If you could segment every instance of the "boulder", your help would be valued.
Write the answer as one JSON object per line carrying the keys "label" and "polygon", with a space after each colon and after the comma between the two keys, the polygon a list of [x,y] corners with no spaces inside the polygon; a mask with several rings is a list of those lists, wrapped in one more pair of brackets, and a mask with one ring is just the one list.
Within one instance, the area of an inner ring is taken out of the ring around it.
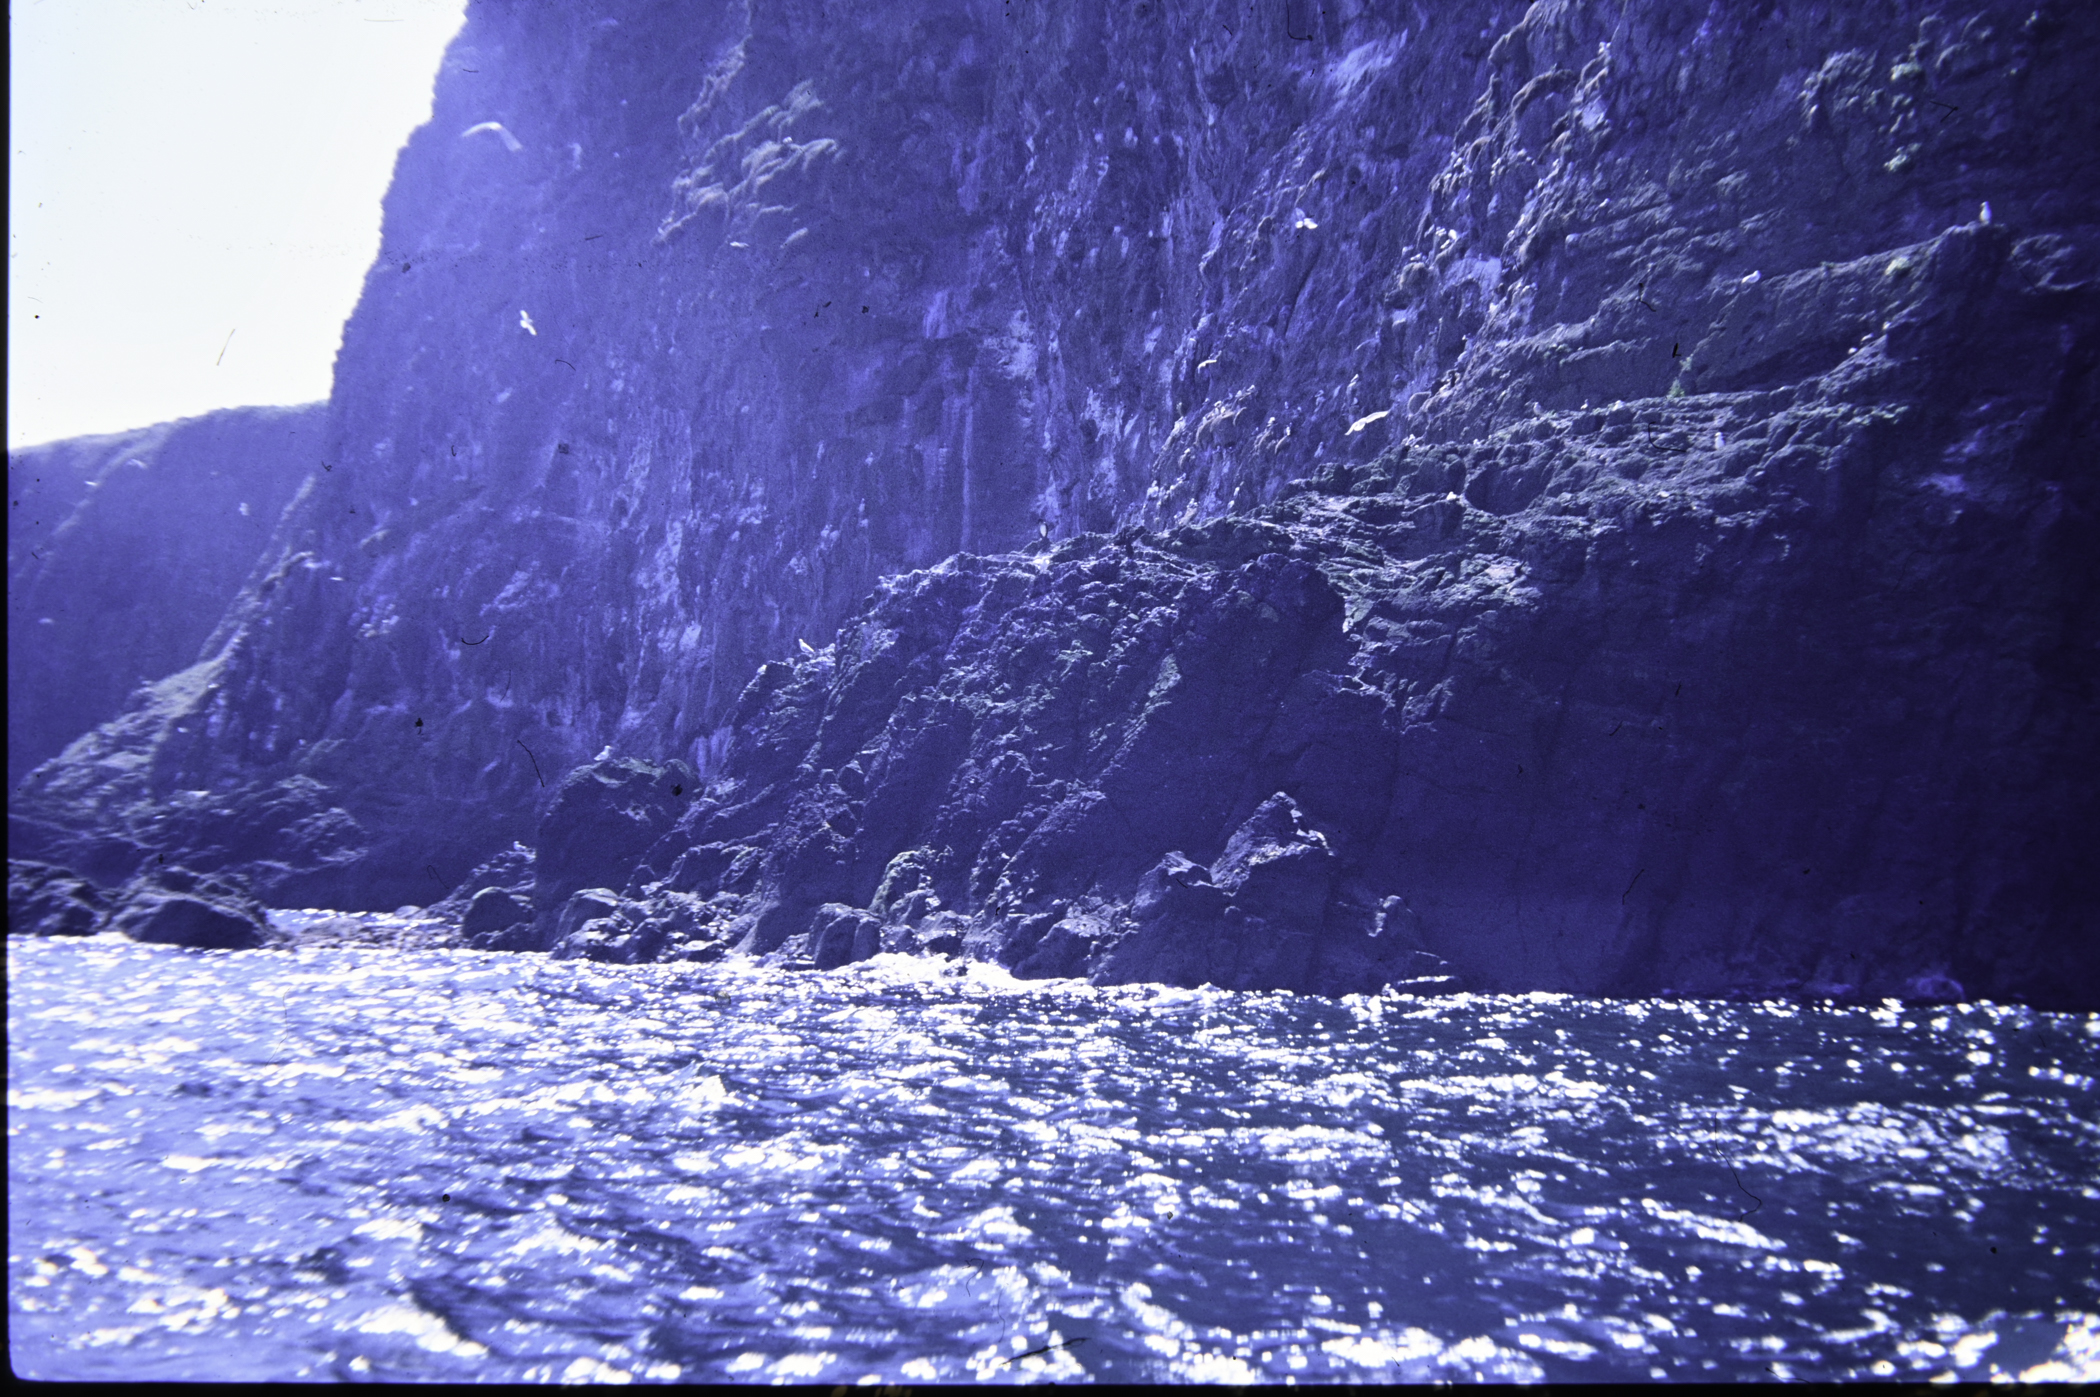
{"label": "boulder", "polygon": [[201,872],[177,865],[154,862],[121,889],[107,926],[137,941],[204,949],[254,949],[284,941],[270,926],[267,912],[237,877],[223,872]]}
{"label": "boulder", "polygon": [[108,912],[109,900],[94,884],[67,869],[35,861],[10,859],[8,865],[8,934],[79,936],[94,932]]}
{"label": "boulder", "polygon": [[534,850],[521,843],[515,843],[480,863],[440,901],[425,910],[450,917],[463,917],[477,895],[488,889],[501,889],[522,895],[529,904],[534,885],[536,860]]}
{"label": "boulder", "polygon": [[476,866],[444,899],[424,909],[426,913],[458,924],[460,942],[474,949],[516,951],[544,949],[544,943],[535,937],[533,897],[536,859],[532,848],[517,842]]}
{"label": "boulder", "polygon": [[578,890],[589,887],[614,888],[624,886],[635,876],[641,860],[672,825],[698,783],[692,769],[680,760],[660,765],[637,760],[606,758],[575,769],[563,780],[540,824],[534,867],[534,905],[544,928]]}
{"label": "boulder", "polygon": [[1103,946],[1113,940],[1114,930],[1108,919],[1099,915],[1075,913],[1058,920],[1012,972],[1019,979],[1072,978],[1084,977]]}
{"label": "boulder", "polygon": [[193,896],[178,894],[133,900],[120,909],[112,919],[112,927],[136,941],[201,949],[254,949],[269,943],[267,926],[219,902]]}
{"label": "boulder", "polygon": [[1928,1004],[1956,1004],[1968,998],[1962,985],[1942,971],[1930,971],[1911,978],[1905,982],[1903,998]]}
{"label": "boulder", "polygon": [[461,931],[467,945],[478,949],[505,950],[526,949],[533,923],[533,908],[528,898],[506,888],[488,887],[475,893],[461,921]]}
{"label": "boulder", "polygon": [[915,927],[902,928],[902,935],[897,938],[897,948],[924,954],[953,957],[964,955],[975,926],[969,918],[957,913],[937,911],[927,916]]}
{"label": "boulder", "polygon": [[1294,799],[1280,791],[1265,799],[1232,830],[1217,861],[1207,870],[1177,852],[1169,853],[1141,879],[1129,906],[1134,929],[1124,938],[1067,936],[1054,948],[1049,937],[1027,964],[1075,966],[1052,973],[1082,973],[1081,944],[1088,954],[1113,945],[1092,971],[1096,984],[1158,979],[1187,987],[1206,983],[1231,988],[1281,987],[1304,990],[1331,986],[1318,963],[1325,940],[1364,940],[1371,924],[1328,929],[1328,910],[1338,876],[1338,862],[1324,833],[1312,827]]}
{"label": "boulder", "polygon": [[812,922],[808,942],[817,969],[833,969],[877,954],[882,948],[882,924],[876,917],[864,910],[832,902],[821,907]]}
{"label": "boulder", "polygon": [[641,904],[645,921],[659,937],[657,958],[689,962],[711,962],[727,955],[740,908],[739,900],[728,894],[709,899],[673,892],[659,892]]}
{"label": "boulder", "polygon": [[556,939],[566,938],[589,921],[611,918],[633,921],[639,919],[626,900],[609,888],[598,887],[582,889],[570,896],[560,909],[555,922]]}
{"label": "boulder", "polygon": [[648,906],[628,900],[608,888],[581,889],[567,900],[554,919],[555,934],[548,950],[552,959],[580,959],[629,964],[655,959],[667,940],[665,920],[651,916]]}
{"label": "boulder", "polygon": [[1215,884],[1246,914],[1271,922],[1314,930],[1321,924],[1338,872],[1338,862],[1324,834],[1308,825],[1297,803],[1280,791],[1267,799],[1232,833],[1214,869]]}
{"label": "boulder", "polygon": [[558,960],[583,959],[601,962],[631,964],[648,958],[645,940],[632,925],[612,916],[589,920],[556,942],[549,952],[550,958]]}

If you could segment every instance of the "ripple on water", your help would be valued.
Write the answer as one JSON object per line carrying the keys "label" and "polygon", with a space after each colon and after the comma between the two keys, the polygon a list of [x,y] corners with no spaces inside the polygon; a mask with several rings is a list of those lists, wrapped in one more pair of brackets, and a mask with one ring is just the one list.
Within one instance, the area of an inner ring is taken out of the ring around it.
{"label": "ripple on water", "polygon": [[993,968],[886,956],[822,976],[740,964],[628,967],[356,944],[272,953],[190,952],[98,939],[9,942],[10,1289],[17,1370],[44,1377],[464,1377],[524,1380],[1271,1381],[1918,1375],[2100,1376],[2093,1092],[2100,1020],[1978,1004],[1943,1010],[1595,1001],[1559,995],[1347,998],[1015,981]]}

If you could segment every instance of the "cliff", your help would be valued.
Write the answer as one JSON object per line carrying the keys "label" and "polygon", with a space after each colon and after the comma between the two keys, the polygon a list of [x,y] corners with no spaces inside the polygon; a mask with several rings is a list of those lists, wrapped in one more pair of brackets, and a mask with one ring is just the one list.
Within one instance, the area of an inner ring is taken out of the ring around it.
{"label": "cliff", "polygon": [[539,846],[533,929],[511,941],[628,958],[742,946],[828,960],[884,944],[953,944],[1052,971],[1336,987],[1451,967],[1478,986],[1617,991],[1964,984],[1970,991],[2100,1001],[2092,936],[2096,665],[2095,362],[2100,353],[2099,147],[2079,84],[2100,54],[2100,15],[2077,5],[1179,5],[1012,7],[987,1],[895,13],[821,4],[476,6],[439,76],[435,117],[400,157],[380,258],[343,340],[322,475],[288,511],[278,549],[228,613],[211,656],[18,789],[18,837],[79,868],[172,844],[191,867],[240,867],[275,901],[370,907],[429,900],[515,839]]}
{"label": "cliff", "polygon": [[137,687],[191,665],[264,552],[277,519],[303,479],[318,468],[323,405],[221,411],[131,432],[66,440],[9,452],[8,774],[11,785],[74,739],[120,712]]}

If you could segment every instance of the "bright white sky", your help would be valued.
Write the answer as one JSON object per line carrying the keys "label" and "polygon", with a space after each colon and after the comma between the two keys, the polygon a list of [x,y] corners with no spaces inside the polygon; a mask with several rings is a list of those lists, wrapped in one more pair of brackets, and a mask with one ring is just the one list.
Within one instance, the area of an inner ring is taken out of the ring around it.
{"label": "bright white sky", "polygon": [[400,145],[428,116],[441,53],[462,22],[461,0],[11,0],[7,443],[11,446],[132,428],[229,406],[311,402],[328,396],[340,333],[379,245],[380,205]]}

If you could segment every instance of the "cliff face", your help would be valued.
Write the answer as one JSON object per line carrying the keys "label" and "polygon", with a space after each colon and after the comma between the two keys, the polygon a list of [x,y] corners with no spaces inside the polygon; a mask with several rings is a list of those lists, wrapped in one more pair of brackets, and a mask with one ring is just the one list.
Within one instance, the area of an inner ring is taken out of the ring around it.
{"label": "cliff face", "polygon": [[[75,863],[176,839],[259,874],[273,898],[368,906],[427,899],[514,838],[541,841],[539,935],[628,956],[681,944],[866,948],[943,912],[986,953],[1100,974],[1202,974],[1190,938],[1313,937],[1280,961],[1225,954],[1219,977],[1314,986],[1412,973],[1425,953],[1495,987],[1643,988],[1960,978],[2007,993],[2093,980],[2090,876],[2073,854],[2094,813],[2097,150],[2079,83],[2100,55],[2100,15],[2076,5],[1163,5],[1121,7],[654,5],[476,6],[389,193],[384,253],[344,338],[323,475],[288,514],[280,554],[231,612],[212,661],[30,781],[20,803]],[[695,771],[597,765],[586,801],[561,776],[604,750]],[[611,821],[607,859],[567,824],[571,806]],[[969,555],[885,591],[819,656],[879,580]],[[586,874],[615,896],[566,915]]]}
{"label": "cliff face", "polygon": [[[595,815],[603,800],[552,810],[541,834],[539,946],[609,959],[703,954],[719,944],[833,963],[883,949],[964,948],[1030,973],[1342,992],[1427,975],[1491,988],[1933,996],[1966,991],[2064,1004],[2093,1001],[2090,693],[2048,672],[2091,662],[2050,648],[2075,597],[1992,577],[2019,550],[2050,546],[2017,522],[1972,518],[1929,582],[1911,546],[1917,532],[1957,522],[1938,490],[1905,476],[1917,444],[1901,416],[1812,394],[1739,394],[1572,414],[1558,424],[1459,447],[1409,447],[1260,512],[1162,532],[1076,537],[1033,557],[965,558],[891,582],[824,652],[760,671],[718,775],[679,815],[691,773],[603,763],[579,788],[620,780],[633,824],[663,831],[655,843]],[[1536,506],[1500,513],[1469,498],[1515,467],[1549,484]],[[1799,475],[1783,490],[1743,464],[1792,451]],[[2079,558],[2059,555],[2042,566],[2076,580]],[[1960,256],[1959,232],[1928,256]]]}
{"label": "cliff face", "polygon": [[135,689],[192,664],[268,544],[272,527],[306,475],[318,469],[324,406],[226,410],[128,433],[66,440],[9,453],[8,773],[10,785],[93,726],[118,714]]}

